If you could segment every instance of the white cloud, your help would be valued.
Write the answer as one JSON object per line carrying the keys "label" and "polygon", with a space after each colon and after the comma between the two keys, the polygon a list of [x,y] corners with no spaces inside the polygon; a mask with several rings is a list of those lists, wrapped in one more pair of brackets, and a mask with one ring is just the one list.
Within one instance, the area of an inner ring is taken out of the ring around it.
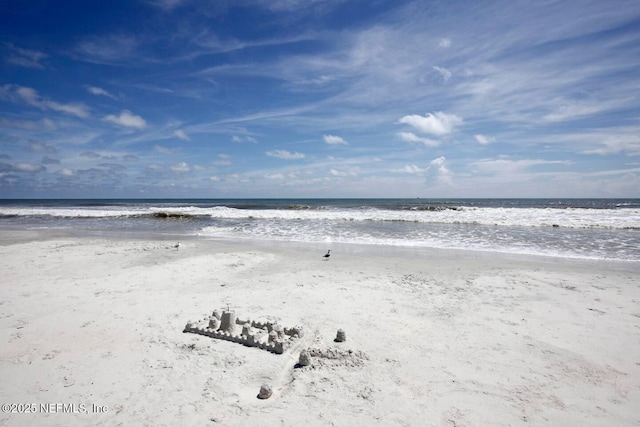
{"label": "white cloud", "polygon": [[413,114],[404,116],[399,119],[399,123],[407,124],[424,133],[441,136],[440,135],[450,134],[458,124],[459,125],[463,122],[461,118],[453,114],[449,114],[440,111],[433,113],[428,113],[424,116],[417,115]]}
{"label": "white cloud", "polygon": [[425,172],[426,172],[430,181],[435,181],[435,183],[450,185],[452,184],[452,175],[450,171],[446,166],[446,158],[442,156],[431,161]]}
{"label": "white cloud", "polygon": [[281,173],[276,173],[272,174],[265,174],[262,176],[266,179],[280,180],[284,178],[284,175]]}
{"label": "white cloud", "polygon": [[218,154],[217,158],[218,159],[212,163],[217,166],[226,166],[231,165],[230,156],[225,154]]}
{"label": "white cloud", "polygon": [[171,155],[175,154],[175,151],[165,147],[157,145],[155,145],[154,148],[155,151],[162,154],[167,155]]}
{"label": "white cloud", "polygon": [[113,99],[117,98],[109,92],[104,89],[97,87],[91,86],[87,86],[87,91],[92,94],[98,96],[105,96]]}
{"label": "white cloud", "polygon": [[138,129],[144,129],[147,125],[146,121],[141,117],[133,114],[127,110],[123,110],[119,116],[113,115],[113,114],[105,116],[102,120],[124,127]]}
{"label": "white cloud", "polygon": [[12,120],[0,117],[0,127],[6,127],[17,128],[27,130],[57,130],[58,128],[56,124],[51,120],[46,118],[39,121],[27,120]]}
{"label": "white cloud", "polygon": [[55,111],[62,112],[67,114],[74,115],[81,118],[85,118],[89,116],[89,112],[88,108],[85,104],[81,103],[62,104],[52,101],[45,101],[44,105],[50,109]]}
{"label": "white cloud", "polygon": [[440,157],[435,159],[430,162],[430,166],[443,167],[446,161],[446,158],[443,156]]}
{"label": "white cloud", "polygon": [[42,107],[42,100],[40,96],[36,90],[32,88],[15,85],[8,85],[4,85],[3,89],[6,88],[9,90],[13,90],[18,97],[22,99],[25,103],[34,106]]}
{"label": "white cloud", "polygon": [[339,136],[329,135],[323,135],[324,142],[331,145],[342,144],[346,145],[349,143],[343,139],[343,138]]}
{"label": "white cloud", "polygon": [[74,49],[73,54],[77,59],[92,63],[103,64],[119,64],[125,61],[131,61],[135,60],[139,62],[146,59],[135,54],[140,44],[140,40],[132,35],[115,34],[107,36],[98,36],[89,38],[81,41]]}
{"label": "white cloud", "polygon": [[417,166],[413,164],[409,165],[405,165],[403,168],[394,170],[394,172],[412,174],[420,174],[424,173],[427,169],[424,169]]}
{"label": "white cloud", "polygon": [[622,153],[633,156],[640,155],[640,126],[613,126],[594,129],[585,129],[564,134],[553,134],[540,139],[541,143],[550,144],[560,143],[570,148],[571,151],[582,154],[589,154],[606,155]]}
{"label": "white cloud", "polygon": [[47,144],[35,141],[33,142],[28,143],[28,147],[29,151],[36,152],[43,152],[51,154],[53,154],[57,152],[57,150],[54,146]]}
{"label": "white cloud", "polygon": [[444,68],[436,66],[433,66],[433,69],[439,73],[441,75],[444,82],[446,84],[451,77],[453,73],[445,68]]}
{"label": "white cloud", "polygon": [[180,139],[184,141],[190,141],[190,137],[182,130],[176,130],[173,135]]}
{"label": "white cloud", "polygon": [[476,134],[474,136],[477,142],[483,145],[486,145],[495,142],[495,138],[491,137],[488,137],[481,134]]}
{"label": "white cloud", "polygon": [[555,165],[570,165],[574,162],[566,160],[554,160],[530,159],[512,160],[508,158],[500,158],[496,159],[481,159],[472,163],[471,165],[477,172],[488,174],[503,175],[512,174],[524,171],[534,166]]}
{"label": "white cloud", "polygon": [[101,158],[102,156],[102,155],[92,151],[84,151],[78,154],[81,157],[94,159]]}
{"label": "white cloud", "polygon": [[16,65],[29,68],[44,68],[41,62],[49,55],[39,51],[20,48],[15,46],[11,43],[5,43],[5,45],[9,50],[9,54],[5,58],[6,62]]}
{"label": "white cloud", "polygon": [[42,120],[42,123],[43,129],[48,130],[57,130],[58,128],[56,124],[56,123],[49,119],[46,118]]}
{"label": "white cloud", "polygon": [[74,176],[75,174],[75,172],[71,169],[67,168],[63,168],[59,170],[56,173],[62,176],[67,177]]}
{"label": "white cloud", "polygon": [[45,167],[40,164],[24,163],[16,163],[14,166],[14,170],[19,171],[17,172],[35,173],[40,172],[45,170]]}
{"label": "white cloud", "polygon": [[83,118],[89,117],[89,109],[84,103],[72,103],[64,104],[41,97],[35,89],[11,84],[5,84],[0,89],[0,99],[5,99],[14,102],[23,103],[44,110],[51,110],[68,114]]}
{"label": "white cloud", "polygon": [[557,122],[571,120],[590,115],[594,115],[616,107],[614,103],[600,102],[597,103],[593,102],[558,101],[554,100],[554,102],[560,102],[560,106],[553,106],[553,111],[550,113],[542,117],[543,120],[553,122]]}
{"label": "white cloud", "polygon": [[452,43],[450,39],[448,38],[440,38],[438,42],[438,46],[442,48],[448,48],[450,47]]}
{"label": "white cloud", "polygon": [[411,132],[399,132],[397,135],[403,140],[407,142],[418,143],[423,144],[428,147],[434,147],[439,145],[440,141],[428,138],[420,137]]}
{"label": "white cloud", "polygon": [[184,1],[185,0],[147,0],[147,4],[148,3],[159,8],[164,10],[165,12],[169,12],[173,10],[175,8],[180,6]]}
{"label": "white cloud", "polygon": [[269,156],[287,160],[301,159],[305,157],[306,156],[302,153],[294,152],[290,152],[286,150],[272,150],[265,153]]}
{"label": "white cloud", "polygon": [[584,150],[583,153],[588,154],[593,154],[604,155],[625,152],[631,155],[640,155],[640,136],[631,134],[621,134],[617,135],[604,136],[598,143],[602,146],[595,149]]}
{"label": "white cloud", "polygon": [[235,135],[233,136],[232,137],[232,142],[238,143],[249,142],[253,143],[257,143],[257,140],[254,138],[250,136],[245,136],[243,137]]}
{"label": "white cloud", "polygon": [[341,170],[335,169],[331,169],[329,173],[333,176],[340,177],[354,177],[359,175],[359,168],[346,168]]}
{"label": "white cloud", "polygon": [[188,164],[184,162],[181,162],[177,164],[171,166],[171,170],[175,172],[186,172],[190,171],[190,168]]}

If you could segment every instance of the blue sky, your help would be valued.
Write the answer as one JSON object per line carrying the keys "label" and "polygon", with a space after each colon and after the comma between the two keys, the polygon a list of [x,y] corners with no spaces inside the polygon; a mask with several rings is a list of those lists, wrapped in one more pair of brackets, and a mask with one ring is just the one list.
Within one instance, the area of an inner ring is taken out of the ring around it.
{"label": "blue sky", "polygon": [[127,197],[640,197],[640,4],[637,0],[585,1],[224,0],[137,0],[87,1],[4,0],[0,7],[0,198]]}

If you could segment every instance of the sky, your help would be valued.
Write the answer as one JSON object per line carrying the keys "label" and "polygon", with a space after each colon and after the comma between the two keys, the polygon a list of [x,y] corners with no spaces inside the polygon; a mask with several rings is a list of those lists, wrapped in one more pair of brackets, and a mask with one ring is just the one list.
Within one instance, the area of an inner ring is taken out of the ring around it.
{"label": "sky", "polygon": [[3,0],[0,4],[0,198],[128,198],[471,197],[640,197],[640,3],[636,0],[474,0],[107,0]]}

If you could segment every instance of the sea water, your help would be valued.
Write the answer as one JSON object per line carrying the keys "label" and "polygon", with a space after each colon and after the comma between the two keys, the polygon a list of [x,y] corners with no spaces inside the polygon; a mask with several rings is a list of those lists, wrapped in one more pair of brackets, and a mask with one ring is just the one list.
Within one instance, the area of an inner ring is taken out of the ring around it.
{"label": "sea water", "polygon": [[556,257],[640,261],[640,199],[270,199],[186,199],[182,200],[0,200],[0,229],[48,229],[95,235],[126,235],[151,238],[164,236],[238,240],[245,239],[333,244],[339,243],[452,249],[540,255]]}

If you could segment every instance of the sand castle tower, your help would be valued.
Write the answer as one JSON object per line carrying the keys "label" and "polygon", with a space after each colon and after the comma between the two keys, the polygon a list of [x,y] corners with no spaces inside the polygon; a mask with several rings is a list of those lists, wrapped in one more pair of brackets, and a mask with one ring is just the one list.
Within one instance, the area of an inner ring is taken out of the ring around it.
{"label": "sand castle tower", "polygon": [[215,309],[209,319],[209,328],[213,330],[217,330],[220,326],[221,315],[219,311]]}
{"label": "sand castle tower", "polygon": [[305,349],[306,350],[302,350],[299,356],[299,360],[298,365],[301,367],[310,366],[312,362],[310,353]]}
{"label": "sand castle tower", "polygon": [[235,333],[236,325],[236,315],[234,311],[223,311],[221,318],[221,322],[219,330],[223,332],[227,332],[232,335]]}

